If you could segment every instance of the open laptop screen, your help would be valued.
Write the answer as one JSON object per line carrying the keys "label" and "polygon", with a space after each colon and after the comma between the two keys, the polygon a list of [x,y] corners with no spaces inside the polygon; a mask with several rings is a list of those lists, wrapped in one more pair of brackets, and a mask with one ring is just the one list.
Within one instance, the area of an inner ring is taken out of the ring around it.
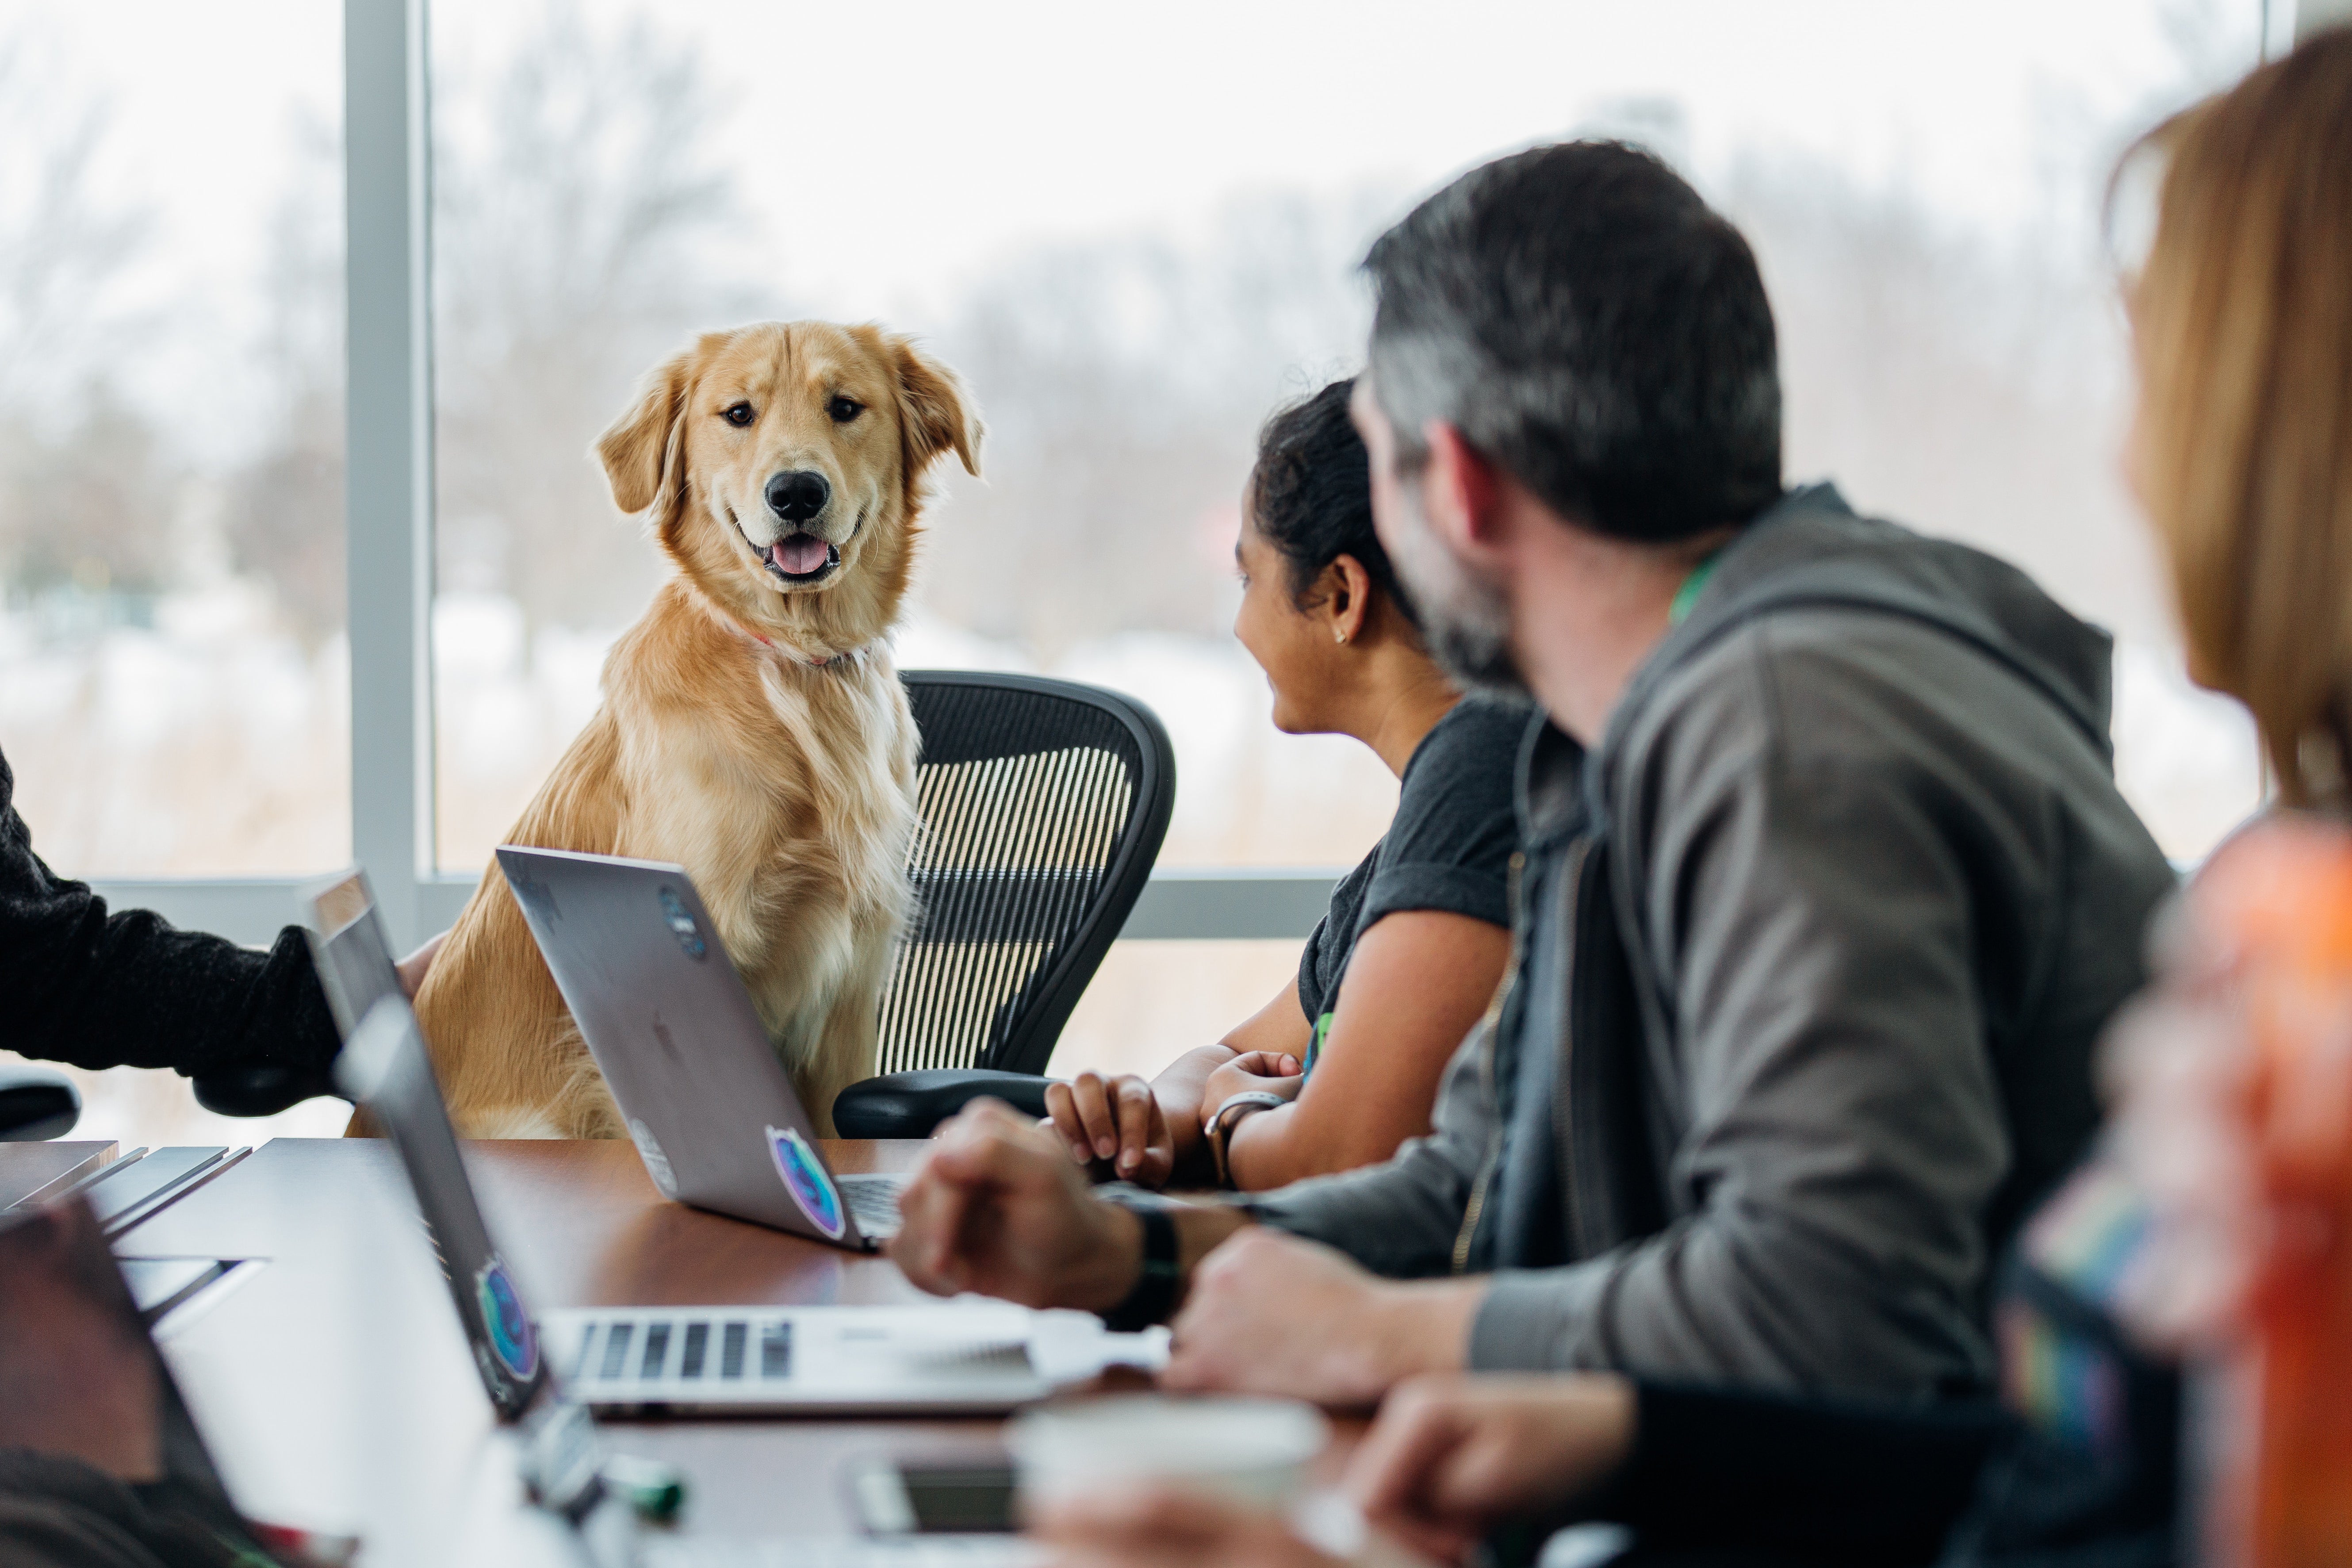
{"label": "open laptop screen", "polygon": [[388,1132],[408,1176],[488,1393],[503,1418],[524,1415],[549,1380],[540,1351],[537,1329],[502,1258],[489,1238],[413,1012],[397,994],[378,1002],[350,1037],[335,1066],[338,1085],[372,1112]]}

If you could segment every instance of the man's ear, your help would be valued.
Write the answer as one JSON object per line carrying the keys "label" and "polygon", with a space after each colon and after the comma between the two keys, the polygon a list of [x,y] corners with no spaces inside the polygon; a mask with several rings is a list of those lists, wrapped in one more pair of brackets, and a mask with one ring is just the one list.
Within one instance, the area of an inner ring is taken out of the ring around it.
{"label": "man's ear", "polygon": [[622,512],[634,515],[651,508],[663,492],[665,474],[671,469],[697,348],[681,352],[654,369],[642,383],[633,406],[599,437],[593,451],[603,466],[615,504]]}
{"label": "man's ear", "polygon": [[977,405],[954,372],[917,350],[910,336],[893,335],[887,340],[898,380],[902,423],[906,433],[909,480],[943,455],[952,450],[969,474],[978,477],[984,427]]}
{"label": "man's ear", "polygon": [[1420,476],[1425,516],[1447,542],[1465,552],[1480,552],[1497,542],[1500,516],[1501,488],[1496,468],[1452,425],[1431,420],[1422,431],[1428,456]]}

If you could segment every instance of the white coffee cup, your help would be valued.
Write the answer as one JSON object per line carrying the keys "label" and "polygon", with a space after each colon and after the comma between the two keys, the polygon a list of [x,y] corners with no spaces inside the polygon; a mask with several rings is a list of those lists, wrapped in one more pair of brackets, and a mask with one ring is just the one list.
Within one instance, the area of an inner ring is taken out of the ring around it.
{"label": "white coffee cup", "polygon": [[1037,1501],[1093,1495],[1126,1485],[1157,1482],[1201,1491],[1277,1511],[1289,1508],[1308,1489],[1310,1466],[1329,1441],[1328,1425],[1313,1406],[1295,1401],[1247,1398],[1173,1399],[1154,1395],[1129,1395],[1072,1401],[1034,1409],[1013,1421],[1007,1435],[1023,1497]]}

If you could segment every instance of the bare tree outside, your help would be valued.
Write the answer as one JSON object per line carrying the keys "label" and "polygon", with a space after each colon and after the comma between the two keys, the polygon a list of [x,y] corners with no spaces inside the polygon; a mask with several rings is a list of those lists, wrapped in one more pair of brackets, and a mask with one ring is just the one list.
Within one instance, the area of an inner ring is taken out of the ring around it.
{"label": "bare tree outside", "polygon": [[275,609],[284,624],[314,657],[340,633],[345,622],[343,233],[339,198],[341,138],[328,126],[306,120],[297,124],[298,174],[271,214],[265,283],[275,304],[251,353],[271,388],[264,424],[269,438],[229,479],[225,532],[233,569],[244,577],[269,582]]}
{"label": "bare tree outside", "polygon": [[661,570],[649,545],[617,520],[587,447],[623,407],[637,378],[695,332],[778,311],[772,279],[759,275],[772,243],[740,203],[719,147],[719,95],[696,51],[641,18],[600,33],[571,7],[551,4],[507,59],[448,68],[436,78],[436,316],[439,564],[445,588],[505,592],[521,607],[528,638],[539,626],[611,627],[635,617]]}
{"label": "bare tree outside", "polygon": [[133,205],[96,203],[88,194],[92,170],[108,140],[109,104],[61,72],[57,41],[30,25],[0,34],[0,582],[11,601],[78,589],[88,618],[106,619],[111,595],[150,595],[170,574],[172,467],[152,426],[122,400],[110,380],[142,322],[122,297],[121,283],[151,236],[150,216]]}
{"label": "bare tree outside", "polygon": [[1230,556],[1256,428],[1272,410],[1355,368],[1370,312],[1352,265],[1402,193],[1378,187],[1338,195],[1274,190],[1231,200],[1199,234],[1134,234],[1021,253],[968,285],[936,332],[942,351],[979,389],[992,425],[987,481],[951,478],[952,508],[932,534],[922,590],[930,610],[957,626],[1020,646],[1050,665],[1087,641],[1139,628],[1222,638],[1234,611]]}

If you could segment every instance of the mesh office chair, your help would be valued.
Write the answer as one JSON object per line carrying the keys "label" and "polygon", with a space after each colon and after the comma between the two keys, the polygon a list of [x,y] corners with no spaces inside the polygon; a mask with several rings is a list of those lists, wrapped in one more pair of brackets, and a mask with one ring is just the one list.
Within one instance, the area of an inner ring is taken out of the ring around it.
{"label": "mesh office chair", "polygon": [[1172,744],[1155,714],[1137,700],[1097,688],[1028,676],[912,670],[903,675],[921,739],[917,784],[921,821],[910,865],[919,907],[881,1005],[879,1076],[845,1089],[833,1110],[843,1137],[920,1137],[976,1095],[992,1094],[1042,1115],[1045,1067],[1063,1026],[1139,898],[1169,826],[1176,784]]}

